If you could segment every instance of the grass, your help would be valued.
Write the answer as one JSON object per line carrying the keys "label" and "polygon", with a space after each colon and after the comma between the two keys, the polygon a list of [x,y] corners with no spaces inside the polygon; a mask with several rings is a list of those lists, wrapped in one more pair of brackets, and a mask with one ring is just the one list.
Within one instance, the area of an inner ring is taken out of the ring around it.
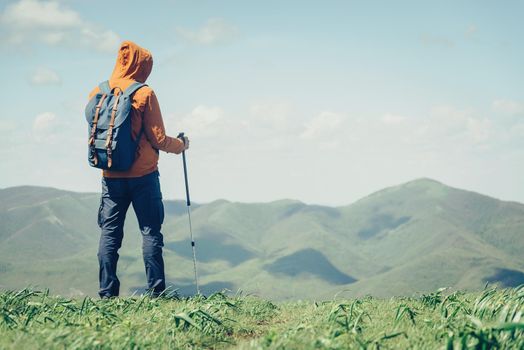
{"label": "grass", "polygon": [[0,293],[0,349],[40,348],[51,349],[119,349],[162,348],[189,349],[197,348],[212,349],[383,349],[432,348],[455,349],[524,349],[524,286],[511,289],[487,289],[480,293],[467,294],[462,292],[448,293],[444,290],[411,298],[378,299],[370,297],[355,299],[318,302],[298,301],[277,304],[251,296],[238,295],[229,297],[219,292],[207,297],[179,298],[175,295],[163,298],[151,298],[147,296],[118,298],[106,300],[63,298],[28,289]]}

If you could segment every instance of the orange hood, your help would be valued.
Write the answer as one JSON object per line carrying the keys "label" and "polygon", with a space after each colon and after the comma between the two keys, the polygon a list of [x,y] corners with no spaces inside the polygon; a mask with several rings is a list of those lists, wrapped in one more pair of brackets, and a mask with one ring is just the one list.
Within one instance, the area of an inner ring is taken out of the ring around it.
{"label": "orange hood", "polygon": [[117,60],[109,82],[112,87],[130,84],[132,80],[144,83],[150,74],[153,66],[153,59],[151,53],[147,50],[130,41],[124,41],[121,45],[118,54]]}

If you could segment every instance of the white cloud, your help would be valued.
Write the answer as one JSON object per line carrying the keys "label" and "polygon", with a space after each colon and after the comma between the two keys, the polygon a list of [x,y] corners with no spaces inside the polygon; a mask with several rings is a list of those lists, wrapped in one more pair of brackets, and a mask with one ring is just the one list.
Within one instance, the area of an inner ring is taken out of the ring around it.
{"label": "white cloud", "polygon": [[264,103],[260,104],[255,104],[250,107],[251,121],[252,124],[258,127],[269,128],[272,132],[276,131],[281,132],[288,130],[290,127],[290,120],[291,108],[288,104],[282,103]]}
{"label": "white cloud", "polygon": [[45,112],[36,116],[33,122],[32,130],[34,139],[38,142],[54,142],[56,138],[59,121],[55,113],[49,112]]}
{"label": "white cloud", "polygon": [[492,132],[493,126],[491,121],[486,118],[478,119],[480,118],[468,118],[466,126],[467,134],[475,144],[482,144],[486,143],[490,139]]}
{"label": "white cloud", "polygon": [[81,20],[80,16],[75,11],[61,7],[61,3],[54,1],[22,0],[7,6],[1,17],[3,24],[19,29],[43,29],[56,30],[76,27]]}
{"label": "white cloud", "polygon": [[298,138],[307,141],[314,140],[316,145],[347,153],[362,152],[373,157],[377,154],[414,154],[421,155],[436,154],[443,155],[449,152],[469,152],[474,150],[501,147],[503,137],[506,137],[502,126],[477,111],[470,109],[460,109],[453,106],[436,106],[425,115],[413,116],[408,117],[394,113],[386,113],[380,116],[374,115],[360,116],[343,113],[322,112],[305,124],[305,128]]}
{"label": "white cloud", "polygon": [[99,51],[112,52],[116,50],[120,41],[119,36],[112,31],[101,28],[98,24],[91,23],[85,20],[75,11],[66,7],[63,3],[56,1],[21,0],[5,7],[4,11],[0,15],[0,31],[2,35],[1,43],[11,45],[25,45],[37,43],[56,46],[57,45],[80,46],[92,48]]}
{"label": "white cloud", "polygon": [[101,52],[108,52],[112,53],[116,51],[120,44],[121,40],[118,34],[110,30],[102,30],[91,24],[86,24],[81,30],[82,41],[85,46],[92,47]]}
{"label": "white cloud", "polygon": [[341,124],[343,122],[344,118],[341,114],[327,111],[323,111],[304,125],[305,129],[300,136],[301,138],[308,139],[312,139],[322,137],[327,137],[331,136],[334,131],[336,131]]}
{"label": "white cloud", "polygon": [[390,125],[399,124],[403,123],[406,119],[406,117],[400,115],[388,113],[386,113],[386,114],[382,116],[381,121],[385,124]]}
{"label": "white cloud", "polygon": [[34,85],[57,85],[61,84],[61,79],[57,72],[51,69],[43,67],[39,67],[41,68],[36,69],[30,78],[30,82]]}
{"label": "white cloud", "polygon": [[183,131],[189,135],[187,136],[205,137],[214,135],[222,131],[224,112],[222,108],[218,107],[210,107],[203,105],[199,105],[193,109],[190,113],[186,115],[179,121],[174,120],[173,125],[174,130],[178,130]]}
{"label": "white cloud", "polygon": [[509,131],[509,138],[512,138],[521,142],[521,144],[524,140],[524,122],[520,122],[512,126]]}
{"label": "white cloud", "polygon": [[524,113],[524,103],[519,102],[517,101],[506,99],[498,99],[494,101],[493,100],[492,107],[493,111],[500,113],[511,115],[515,115],[522,114]]}
{"label": "white cloud", "polygon": [[450,129],[461,129],[469,116],[473,113],[469,110],[459,109],[453,106],[447,105],[442,105],[431,108],[430,115],[433,126],[436,127],[442,126],[443,128]]}
{"label": "white cloud", "polygon": [[444,154],[449,151],[456,152],[465,152],[476,149],[484,149],[498,146],[504,130],[490,119],[484,116],[479,112],[472,109],[460,109],[453,106],[437,106],[432,109],[428,117],[412,119],[409,124],[413,126],[414,133],[408,134],[410,144],[417,145],[425,149]]}
{"label": "white cloud", "polygon": [[0,120],[0,131],[3,132],[10,132],[16,130],[17,125],[14,121],[10,120]]}
{"label": "white cloud", "polygon": [[204,26],[196,30],[192,30],[185,28],[177,27],[177,33],[182,37],[188,41],[203,45],[208,45],[227,42],[235,38],[238,34],[238,29],[233,25],[220,18],[214,18],[208,20]]}

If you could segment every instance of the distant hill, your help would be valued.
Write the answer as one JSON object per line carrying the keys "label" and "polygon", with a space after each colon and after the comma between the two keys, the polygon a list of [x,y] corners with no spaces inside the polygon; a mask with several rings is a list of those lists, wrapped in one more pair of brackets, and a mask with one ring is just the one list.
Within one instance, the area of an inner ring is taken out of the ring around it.
{"label": "distant hill", "polygon": [[[429,179],[420,179],[379,191],[348,206],[336,207],[309,205],[294,200],[282,200],[269,203],[239,203],[222,200],[191,207],[202,289],[206,293],[226,288],[234,292],[238,290],[274,299],[307,298],[331,298],[340,291],[347,296],[371,295],[380,296],[403,295],[432,291],[440,287],[467,289],[480,289],[488,282],[508,286],[524,284],[524,204],[502,201],[475,193],[453,188]],[[48,188],[24,186],[0,190],[0,288],[21,288],[29,285],[50,288],[51,292],[66,295],[96,295],[98,269],[96,256],[99,234],[96,218],[100,195],[93,193],[77,193]],[[166,220],[163,229],[166,244],[164,252],[168,281],[183,294],[193,293],[191,250],[184,202],[166,201]],[[140,247],[140,235],[131,209],[128,217],[119,268],[123,291],[129,293],[143,290],[145,279]]]}

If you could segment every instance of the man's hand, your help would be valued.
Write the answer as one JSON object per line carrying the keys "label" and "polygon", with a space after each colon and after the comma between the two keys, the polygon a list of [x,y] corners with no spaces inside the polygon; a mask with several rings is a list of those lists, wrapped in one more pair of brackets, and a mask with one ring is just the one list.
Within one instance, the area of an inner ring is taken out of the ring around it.
{"label": "man's hand", "polygon": [[187,136],[183,136],[182,140],[184,143],[184,149],[183,149],[184,151],[188,149],[189,148],[189,144],[190,142],[188,137]]}
{"label": "man's hand", "polygon": [[189,140],[187,136],[185,136],[183,132],[182,132],[178,134],[177,138],[181,140],[182,141],[184,146],[182,150],[180,151],[182,152],[188,149],[189,147]]}

